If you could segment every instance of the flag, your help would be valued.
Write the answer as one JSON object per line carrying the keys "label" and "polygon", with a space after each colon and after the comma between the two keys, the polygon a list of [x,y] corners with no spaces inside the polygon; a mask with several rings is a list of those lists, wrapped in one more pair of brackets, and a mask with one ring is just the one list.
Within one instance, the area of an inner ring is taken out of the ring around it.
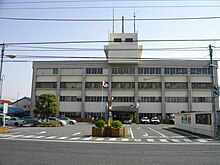
{"label": "flag", "polygon": [[108,86],[108,84],[104,81],[103,80],[102,85],[103,87],[107,88]]}

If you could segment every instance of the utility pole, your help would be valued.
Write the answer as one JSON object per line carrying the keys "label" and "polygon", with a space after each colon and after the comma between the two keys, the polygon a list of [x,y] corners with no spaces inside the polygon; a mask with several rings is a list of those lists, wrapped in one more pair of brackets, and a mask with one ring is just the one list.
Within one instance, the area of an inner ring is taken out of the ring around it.
{"label": "utility pole", "polygon": [[213,118],[214,136],[212,137],[216,138],[217,136],[217,125],[216,110],[216,97],[214,93],[215,82],[214,75],[214,69],[215,65],[213,63],[213,50],[211,45],[209,45],[209,49],[210,61],[211,77],[212,87],[212,106]]}
{"label": "utility pole", "polygon": [[1,59],[0,66],[1,64],[0,69],[0,103],[1,105],[2,91],[3,77],[2,74],[3,64],[3,60],[5,49],[5,45],[3,42],[1,52]]}

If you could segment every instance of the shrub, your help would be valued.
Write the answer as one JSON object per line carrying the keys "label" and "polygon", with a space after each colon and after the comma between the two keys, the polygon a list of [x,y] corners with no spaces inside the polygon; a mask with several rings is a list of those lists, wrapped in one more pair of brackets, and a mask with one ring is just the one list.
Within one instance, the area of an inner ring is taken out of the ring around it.
{"label": "shrub", "polygon": [[112,122],[112,127],[115,128],[121,128],[122,126],[122,122],[118,120],[116,120]]}
{"label": "shrub", "polygon": [[55,121],[56,122],[37,122],[33,123],[33,125],[31,126],[36,127],[60,127],[61,126],[59,122]]}
{"label": "shrub", "polygon": [[98,127],[105,127],[105,121],[101,119],[97,121],[96,120],[95,126]]}

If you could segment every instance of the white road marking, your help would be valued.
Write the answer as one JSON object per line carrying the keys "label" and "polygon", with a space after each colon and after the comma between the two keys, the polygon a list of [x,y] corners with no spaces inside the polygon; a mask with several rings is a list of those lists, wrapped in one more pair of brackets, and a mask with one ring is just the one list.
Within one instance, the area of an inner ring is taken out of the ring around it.
{"label": "white road marking", "polygon": [[155,132],[162,136],[163,137],[168,137],[163,134],[149,127],[150,130]]}
{"label": "white road marking", "polygon": [[69,138],[67,137],[60,137],[58,138],[57,139],[61,140]]}
{"label": "white road marking", "polygon": [[154,142],[154,139],[147,139],[148,142]]}
{"label": "white road marking", "polygon": [[195,139],[198,141],[204,143],[208,142],[207,141],[203,139]]}
{"label": "white road marking", "polygon": [[75,138],[70,138],[70,140],[77,140],[81,138],[79,137],[73,137]]}
{"label": "white road marking", "polygon": [[123,138],[122,141],[129,141],[129,139],[127,138]]}
{"label": "white road marking", "polygon": [[91,140],[92,139],[92,135],[91,137],[85,138],[82,140]]}
{"label": "white road marking", "polygon": [[116,138],[109,138],[109,141],[116,141]]}
{"label": "white road marking", "polygon": [[26,135],[28,136],[23,136],[23,138],[31,138],[36,136],[34,135]]}
{"label": "white road marking", "polygon": [[73,134],[71,135],[74,136],[81,134],[81,132],[78,132]]}
{"label": "white road marking", "polygon": [[190,143],[188,142],[193,142],[189,139],[183,139],[184,141]]}
{"label": "white road marking", "polygon": [[142,136],[147,137],[148,137],[148,134],[146,133]]}
{"label": "white road marking", "polygon": [[98,138],[95,140],[100,141],[104,140],[104,138]]}
{"label": "white road marking", "polygon": [[134,141],[139,142],[143,140],[140,139],[134,139]]}
{"label": "white road marking", "polygon": [[134,137],[131,127],[128,129],[130,130],[131,138],[134,139]]}
{"label": "white road marking", "polygon": [[46,136],[35,136],[34,138],[41,139],[39,138],[44,138]]}
{"label": "white road marking", "polygon": [[165,139],[158,139],[162,142],[169,142]]}
{"label": "white road marking", "polygon": [[48,136],[50,137],[46,137],[46,139],[53,139],[57,137],[58,136]]}
{"label": "white road marking", "polygon": [[23,137],[23,135],[14,135],[13,137],[15,138],[19,137]]}
{"label": "white road marking", "polygon": [[42,131],[38,133],[36,133],[37,135],[41,134],[45,134],[46,132],[47,131]]}
{"label": "white road marking", "polygon": [[181,142],[177,139],[171,139],[172,141],[176,143],[180,143]]}

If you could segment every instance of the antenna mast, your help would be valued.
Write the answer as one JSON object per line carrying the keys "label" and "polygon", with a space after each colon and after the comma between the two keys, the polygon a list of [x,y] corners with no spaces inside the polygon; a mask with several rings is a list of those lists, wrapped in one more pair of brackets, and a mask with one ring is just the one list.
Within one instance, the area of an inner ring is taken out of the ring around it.
{"label": "antenna mast", "polygon": [[113,8],[113,34],[114,32],[114,27],[115,29],[114,24],[114,5]]}
{"label": "antenna mast", "polygon": [[136,31],[135,18],[136,18],[135,11],[134,12],[134,17],[133,15],[134,19],[134,34]]}
{"label": "antenna mast", "polygon": [[124,16],[122,16],[122,33],[124,33]]}

